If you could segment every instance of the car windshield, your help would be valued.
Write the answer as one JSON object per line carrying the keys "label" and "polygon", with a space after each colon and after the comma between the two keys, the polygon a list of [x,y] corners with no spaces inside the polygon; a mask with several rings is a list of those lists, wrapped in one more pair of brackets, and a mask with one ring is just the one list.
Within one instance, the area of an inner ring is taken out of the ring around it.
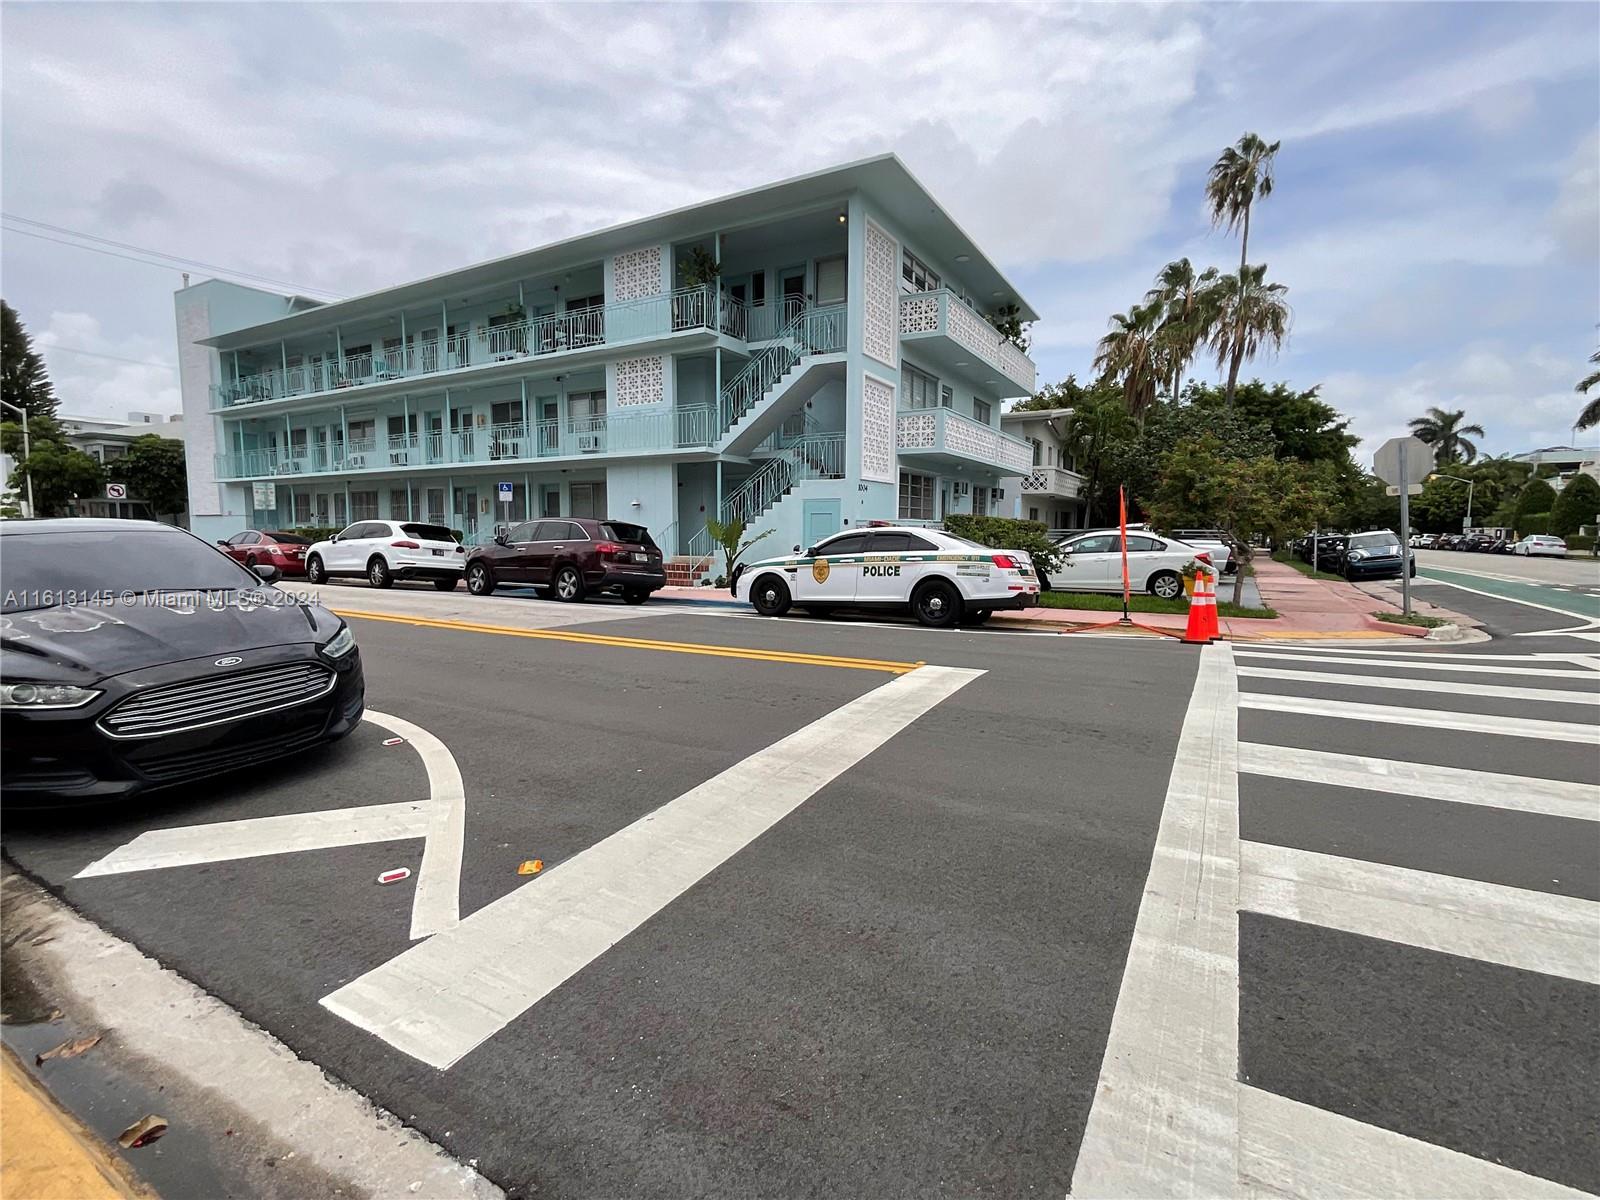
{"label": "car windshield", "polygon": [[456,540],[449,528],[439,525],[407,523],[400,526],[401,531],[405,536],[422,540],[452,542]]}
{"label": "car windshield", "polygon": [[260,582],[230,558],[193,537],[179,532],[131,529],[126,531],[6,534],[0,564],[0,611],[13,612],[155,592],[237,590]]}
{"label": "car windshield", "polygon": [[1348,549],[1372,549],[1395,545],[1399,542],[1395,534],[1385,531],[1368,533],[1353,536],[1348,539]]}
{"label": "car windshield", "polygon": [[601,525],[602,536],[612,541],[649,546],[655,545],[646,527],[634,524],[614,522],[606,522]]}

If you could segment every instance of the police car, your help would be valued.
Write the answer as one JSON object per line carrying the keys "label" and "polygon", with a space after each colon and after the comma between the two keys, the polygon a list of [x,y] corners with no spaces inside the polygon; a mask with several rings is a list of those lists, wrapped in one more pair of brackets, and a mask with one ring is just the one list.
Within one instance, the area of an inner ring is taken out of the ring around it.
{"label": "police car", "polygon": [[1014,550],[997,550],[941,530],[921,528],[878,527],[840,532],[803,552],[736,566],[730,587],[735,599],[748,600],[762,616],[781,616],[796,604],[816,616],[839,608],[910,611],[920,623],[933,627],[982,624],[995,610],[1029,607],[1038,604],[1039,582],[1027,553]]}

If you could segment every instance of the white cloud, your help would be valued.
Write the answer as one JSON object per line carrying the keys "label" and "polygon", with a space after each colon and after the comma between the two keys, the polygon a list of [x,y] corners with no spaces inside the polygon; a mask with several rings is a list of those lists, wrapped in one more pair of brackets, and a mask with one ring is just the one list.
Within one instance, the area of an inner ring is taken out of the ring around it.
{"label": "white cloud", "polygon": [[1583,140],[1568,161],[1551,217],[1554,234],[1563,252],[1594,267],[1600,256],[1600,130],[1596,130]]}
{"label": "white cloud", "polygon": [[171,344],[143,336],[108,338],[102,333],[100,319],[85,312],[53,312],[45,329],[29,328],[33,344],[45,361],[61,415],[125,419],[130,412],[176,413],[181,410],[181,396],[176,369],[170,366],[174,354]]}

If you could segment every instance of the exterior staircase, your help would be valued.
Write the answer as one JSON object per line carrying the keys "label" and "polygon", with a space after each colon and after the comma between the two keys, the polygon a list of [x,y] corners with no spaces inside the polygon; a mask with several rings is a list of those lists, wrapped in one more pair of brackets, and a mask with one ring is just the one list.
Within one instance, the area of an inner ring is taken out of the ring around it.
{"label": "exterior staircase", "polygon": [[717,401],[723,431],[718,448],[726,453],[746,455],[775,432],[789,414],[831,379],[844,378],[843,361],[817,361],[818,357],[842,354],[846,347],[847,326],[845,305],[803,309],[723,387]]}

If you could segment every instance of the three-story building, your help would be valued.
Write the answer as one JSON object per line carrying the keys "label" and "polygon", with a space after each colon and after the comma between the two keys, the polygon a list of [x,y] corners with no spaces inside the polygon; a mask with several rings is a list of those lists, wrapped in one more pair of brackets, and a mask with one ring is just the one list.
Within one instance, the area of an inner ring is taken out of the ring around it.
{"label": "three-story building", "polygon": [[1031,466],[1031,446],[1001,429],[1002,400],[1034,391],[1035,365],[987,321],[987,313],[1014,304],[1025,321],[1036,316],[996,267],[892,154],[785,181],[333,304],[210,280],[181,290],[176,301],[193,529],[220,538],[246,527],[341,526],[360,519],[403,518],[448,524],[471,543],[490,537],[495,526],[536,516],[610,516],[648,525],[667,554],[709,558],[708,519],[742,517],[776,549],[875,520],[936,523],[952,512],[991,511],[1000,481]]}

